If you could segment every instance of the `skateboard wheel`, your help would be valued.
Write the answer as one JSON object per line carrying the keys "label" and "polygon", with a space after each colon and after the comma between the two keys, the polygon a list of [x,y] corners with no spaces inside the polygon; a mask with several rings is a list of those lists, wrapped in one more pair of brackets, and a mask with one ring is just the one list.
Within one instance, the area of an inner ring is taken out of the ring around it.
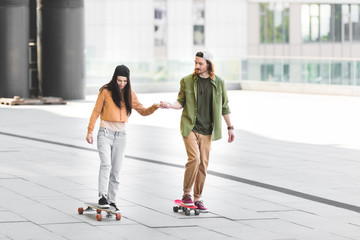
{"label": "skateboard wheel", "polygon": [[84,210],[81,206],[79,209],[78,207],[78,212],[79,214],[83,214]]}
{"label": "skateboard wheel", "polygon": [[102,215],[101,214],[97,214],[96,219],[98,220],[96,221],[101,221],[102,219]]}
{"label": "skateboard wheel", "polygon": [[190,215],[190,210],[188,209],[185,210],[185,215],[188,216]]}
{"label": "skateboard wheel", "polygon": [[117,221],[121,220],[121,214],[120,213],[116,213],[115,216],[116,216],[116,220],[119,220]]}
{"label": "skateboard wheel", "polygon": [[101,214],[102,210],[97,209],[97,213],[100,214]]}
{"label": "skateboard wheel", "polygon": [[199,209],[195,209],[195,215],[199,215],[200,214],[200,210]]}
{"label": "skateboard wheel", "polygon": [[178,212],[179,208],[180,207],[174,206],[173,208],[173,212]]}

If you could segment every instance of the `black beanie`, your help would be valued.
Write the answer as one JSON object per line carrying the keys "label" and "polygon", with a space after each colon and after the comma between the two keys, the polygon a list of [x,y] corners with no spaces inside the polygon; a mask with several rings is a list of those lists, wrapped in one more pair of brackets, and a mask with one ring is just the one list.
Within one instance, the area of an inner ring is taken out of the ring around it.
{"label": "black beanie", "polygon": [[127,77],[128,80],[130,76],[130,72],[129,68],[124,65],[120,65],[116,67],[114,73],[114,77],[121,76]]}

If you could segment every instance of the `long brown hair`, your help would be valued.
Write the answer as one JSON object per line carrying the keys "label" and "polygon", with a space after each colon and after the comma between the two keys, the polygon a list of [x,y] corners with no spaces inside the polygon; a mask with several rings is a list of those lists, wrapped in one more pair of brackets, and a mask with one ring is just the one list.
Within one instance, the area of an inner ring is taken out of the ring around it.
{"label": "long brown hair", "polygon": [[[124,65],[120,65],[115,68],[115,70],[113,76],[110,82],[101,87],[100,90],[106,89],[110,91],[112,95],[112,98],[117,107],[121,109],[123,104],[121,103],[123,102],[126,108],[127,114],[129,116],[131,115],[132,107],[132,99],[130,79],[130,70]],[[125,99],[122,99],[122,95],[120,91],[120,89],[117,82],[117,77],[119,76],[123,76],[127,78],[127,83],[123,91],[123,98]]]}
{"label": "long brown hair", "polygon": [[[215,70],[213,62],[206,59],[205,59],[208,66],[207,70],[209,74],[211,79],[213,80],[215,77]],[[203,58],[204,54],[202,52],[198,52],[197,51],[196,56],[199,57]],[[196,75],[195,68],[194,71],[193,75]]]}

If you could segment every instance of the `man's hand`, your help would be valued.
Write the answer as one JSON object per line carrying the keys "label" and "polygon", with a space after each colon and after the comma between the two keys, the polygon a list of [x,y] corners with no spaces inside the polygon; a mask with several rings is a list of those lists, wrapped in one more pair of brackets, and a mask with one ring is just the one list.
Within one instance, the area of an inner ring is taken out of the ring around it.
{"label": "man's hand", "polygon": [[87,134],[86,139],[89,144],[93,144],[93,134]]}
{"label": "man's hand", "polygon": [[167,109],[171,108],[171,104],[167,102],[163,101],[160,101],[160,107],[163,108]]}
{"label": "man's hand", "polygon": [[228,137],[229,135],[228,140],[229,143],[233,142],[235,138],[235,134],[234,134],[233,130],[228,130]]}

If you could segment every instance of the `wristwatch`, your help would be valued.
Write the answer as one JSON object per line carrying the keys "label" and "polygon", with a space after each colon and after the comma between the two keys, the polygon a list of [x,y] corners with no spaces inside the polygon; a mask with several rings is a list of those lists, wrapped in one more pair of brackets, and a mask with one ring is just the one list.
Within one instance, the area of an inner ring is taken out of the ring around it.
{"label": "wristwatch", "polygon": [[229,130],[234,130],[234,126],[230,126],[226,128]]}

